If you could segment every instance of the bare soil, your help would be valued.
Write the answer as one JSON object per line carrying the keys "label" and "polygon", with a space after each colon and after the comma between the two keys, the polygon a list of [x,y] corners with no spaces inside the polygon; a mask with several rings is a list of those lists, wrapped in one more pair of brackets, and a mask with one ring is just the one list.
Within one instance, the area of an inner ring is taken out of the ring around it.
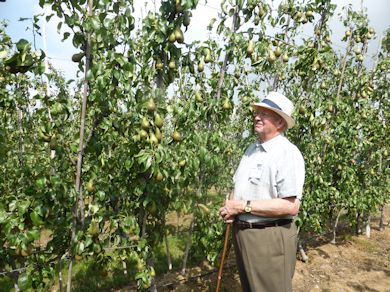
{"label": "bare soil", "polygon": [[[379,218],[373,218],[370,239],[365,235],[354,236],[349,234],[338,236],[336,244],[330,244],[330,237],[315,238],[306,245],[306,252],[309,258],[307,263],[298,260],[293,281],[294,292],[340,291],[345,292],[355,291],[390,292],[390,206],[388,206],[385,213],[385,230],[379,231]],[[179,272],[166,275],[157,278],[157,285],[158,291],[215,291],[217,274],[216,269],[205,263],[202,266],[190,269],[184,277]],[[223,274],[221,291],[241,291],[240,284],[234,260],[234,253],[230,251]]]}

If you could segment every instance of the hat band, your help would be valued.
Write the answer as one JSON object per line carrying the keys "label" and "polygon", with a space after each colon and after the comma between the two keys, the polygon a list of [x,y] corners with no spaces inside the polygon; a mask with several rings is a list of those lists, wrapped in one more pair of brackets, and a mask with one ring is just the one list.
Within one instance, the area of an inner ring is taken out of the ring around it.
{"label": "hat band", "polygon": [[277,104],[272,101],[268,99],[265,99],[261,102],[264,103],[270,106],[279,110],[283,111]]}

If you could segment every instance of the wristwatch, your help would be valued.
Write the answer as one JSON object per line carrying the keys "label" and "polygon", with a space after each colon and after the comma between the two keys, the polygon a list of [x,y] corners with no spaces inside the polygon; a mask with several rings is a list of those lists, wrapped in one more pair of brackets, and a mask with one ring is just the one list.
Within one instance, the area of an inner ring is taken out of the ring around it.
{"label": "wristwatch", "polygon": [[248,200],[244,209],[245,213],[251,213],[252,209],[251,202],[252,201]]}

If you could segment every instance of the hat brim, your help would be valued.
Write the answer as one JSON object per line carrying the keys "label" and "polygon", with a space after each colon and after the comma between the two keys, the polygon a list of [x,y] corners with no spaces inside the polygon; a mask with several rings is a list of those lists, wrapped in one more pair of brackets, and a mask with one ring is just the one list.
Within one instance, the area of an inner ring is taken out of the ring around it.
{"label": "hat brim", "polygon": [[255,103],[251,105],[253,106],[251,107],[255,108],[259,107],[268,109],[274,112],[280,116],[285,120],[287,124],[287,128],[292,128],[295,124],[295,123],[294,119],[289,116],[282,111],[274,108],[264,103]]}

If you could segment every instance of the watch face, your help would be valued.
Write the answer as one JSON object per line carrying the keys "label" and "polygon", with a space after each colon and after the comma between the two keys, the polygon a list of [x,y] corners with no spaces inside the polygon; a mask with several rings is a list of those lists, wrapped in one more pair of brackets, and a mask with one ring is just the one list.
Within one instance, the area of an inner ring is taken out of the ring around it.
{"label": "watch face", "polygon": [[252,207],[250,205],[251,201],[250,203],[250,200],[248,200],[246,205],[244,209],[246,213],[250,213],[252,209]]}

